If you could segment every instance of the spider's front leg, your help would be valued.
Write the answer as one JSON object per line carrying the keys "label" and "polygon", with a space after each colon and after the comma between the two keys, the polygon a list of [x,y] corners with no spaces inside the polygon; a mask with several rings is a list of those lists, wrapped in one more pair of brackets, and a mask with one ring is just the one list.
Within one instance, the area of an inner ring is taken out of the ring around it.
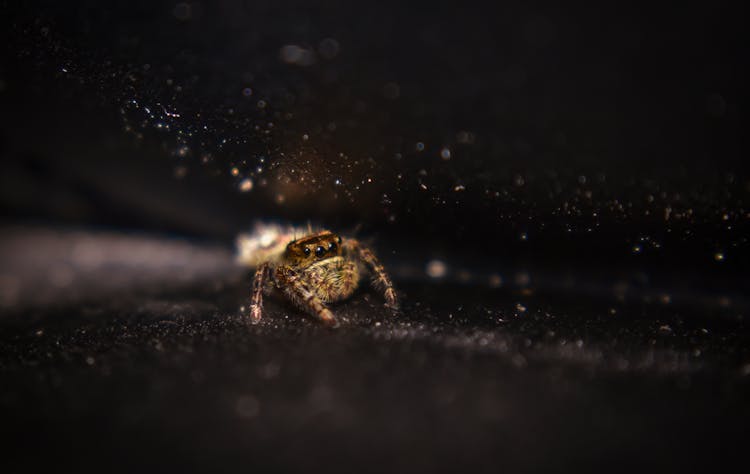
{"label": "spider's front leg", "polygon": [[392,282],[382,265],[372,251],[355,239],[345,239],[344,246],[346,250],[360,259],[370,271],[373,275],[373,285],[379,290],[383,292],[386,301],[386,305],[392,312],[397,313],[399,309],[398,299]]}
{"label": "spider's front leg", "polygon": [[295,304],[312,315],[316,316],[324,322],[332,325],[337,322],[332,313],[325,305],[321,299],[316,296],[307,283],[300,278],[300,275],[289,267],[280,267],[276,272],[276,286]]}
{"label": "spider's front leg", "polygon": [[265,262],[258,267],[254,276],[252,290],[250,309],[250,315],[253,323],[257,323],[261,318],[263,293],[269,276],[270,262]]}

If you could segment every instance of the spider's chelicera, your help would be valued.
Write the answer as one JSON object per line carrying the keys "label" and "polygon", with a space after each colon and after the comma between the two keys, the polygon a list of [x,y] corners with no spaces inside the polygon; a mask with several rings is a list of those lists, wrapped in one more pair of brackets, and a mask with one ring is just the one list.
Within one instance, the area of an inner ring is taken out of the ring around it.
{"label": "spider's chelicera", "polygon": [[283,230],[274,226],[258,226],[254,235],[242,235],[238,238],[239,262],[256,268],[252,289],[250,317],[253,322],[261,320],[263,296],[275,290],[279,292],[299,308],[327,323],[334,324],[336,319],[326,304],[343,300],[351,296],[358,287],[362,273],[371,274],[373,286],[383,292],[387,307],[398,312],[398,301],[392,282],[373,252],[355,239],[342,237],[328,230],[309,233],[298,239],[293,236],[299,230],[291,229]]}

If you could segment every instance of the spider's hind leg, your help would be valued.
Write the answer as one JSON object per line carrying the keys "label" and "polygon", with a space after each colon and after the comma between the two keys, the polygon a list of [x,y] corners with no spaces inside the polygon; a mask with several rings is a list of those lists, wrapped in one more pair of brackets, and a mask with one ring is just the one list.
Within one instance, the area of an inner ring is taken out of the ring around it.
{"label": "spider's hind leg", "polygon": [[361,260],[374,276],[372,280],[374,287],[383,292],[387,307],[396,314],[400,309],[397,296],[392,282],[382,265],[372,251],[355,239],[346,239],[344,244],[347,249]]}
{"label": "spider's hind leg", "polygon": [[252,322],[257,322],[261,319],[263,294],[269,279],[269,274],[270,264],[267,262],[261,264],[256,271],[253,281],[250,308],[250,315]]}

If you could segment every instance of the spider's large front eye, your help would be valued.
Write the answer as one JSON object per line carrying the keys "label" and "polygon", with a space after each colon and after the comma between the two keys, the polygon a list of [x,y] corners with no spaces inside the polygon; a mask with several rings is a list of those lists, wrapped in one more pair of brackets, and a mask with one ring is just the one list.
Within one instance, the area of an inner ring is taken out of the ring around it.
{"label": "spider's large front eye", "polygon": [[318,246],[315,251],[317,257],[321,257],[326,253],[326,249],[322,246]]}
{"label": "spider's large front eye", "polygon": [[304,246],[303,251],[305,255],[305,256],[309,256],[311,251],[309,247],[305,247]]}

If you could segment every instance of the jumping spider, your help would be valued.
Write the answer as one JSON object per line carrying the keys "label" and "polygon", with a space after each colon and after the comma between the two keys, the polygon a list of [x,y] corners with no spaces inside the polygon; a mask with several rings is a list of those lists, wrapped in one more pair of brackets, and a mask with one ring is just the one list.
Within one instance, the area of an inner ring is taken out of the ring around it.
{"label": "jumping spider", "polygon": [[386,306],[394,312],[398,311],[397,296],[390,278],[371,250],[353,238],[343,238],[328,230],[313,232],[309,229],[301,238],[295,238],[301,230],[292,228],[283,229],[272,225],[257,224],[253,235],[241,235],[237,238],[239,263],[256,268],[253,282],[250,309],[250,318],[254,322],[261,320],[263,295],[276,289],[299,308],[329,324],[336,324],[336,319],[326,304],[347,299],[358,288],[361,273],[371,273],[373,285],[384,294]]}

